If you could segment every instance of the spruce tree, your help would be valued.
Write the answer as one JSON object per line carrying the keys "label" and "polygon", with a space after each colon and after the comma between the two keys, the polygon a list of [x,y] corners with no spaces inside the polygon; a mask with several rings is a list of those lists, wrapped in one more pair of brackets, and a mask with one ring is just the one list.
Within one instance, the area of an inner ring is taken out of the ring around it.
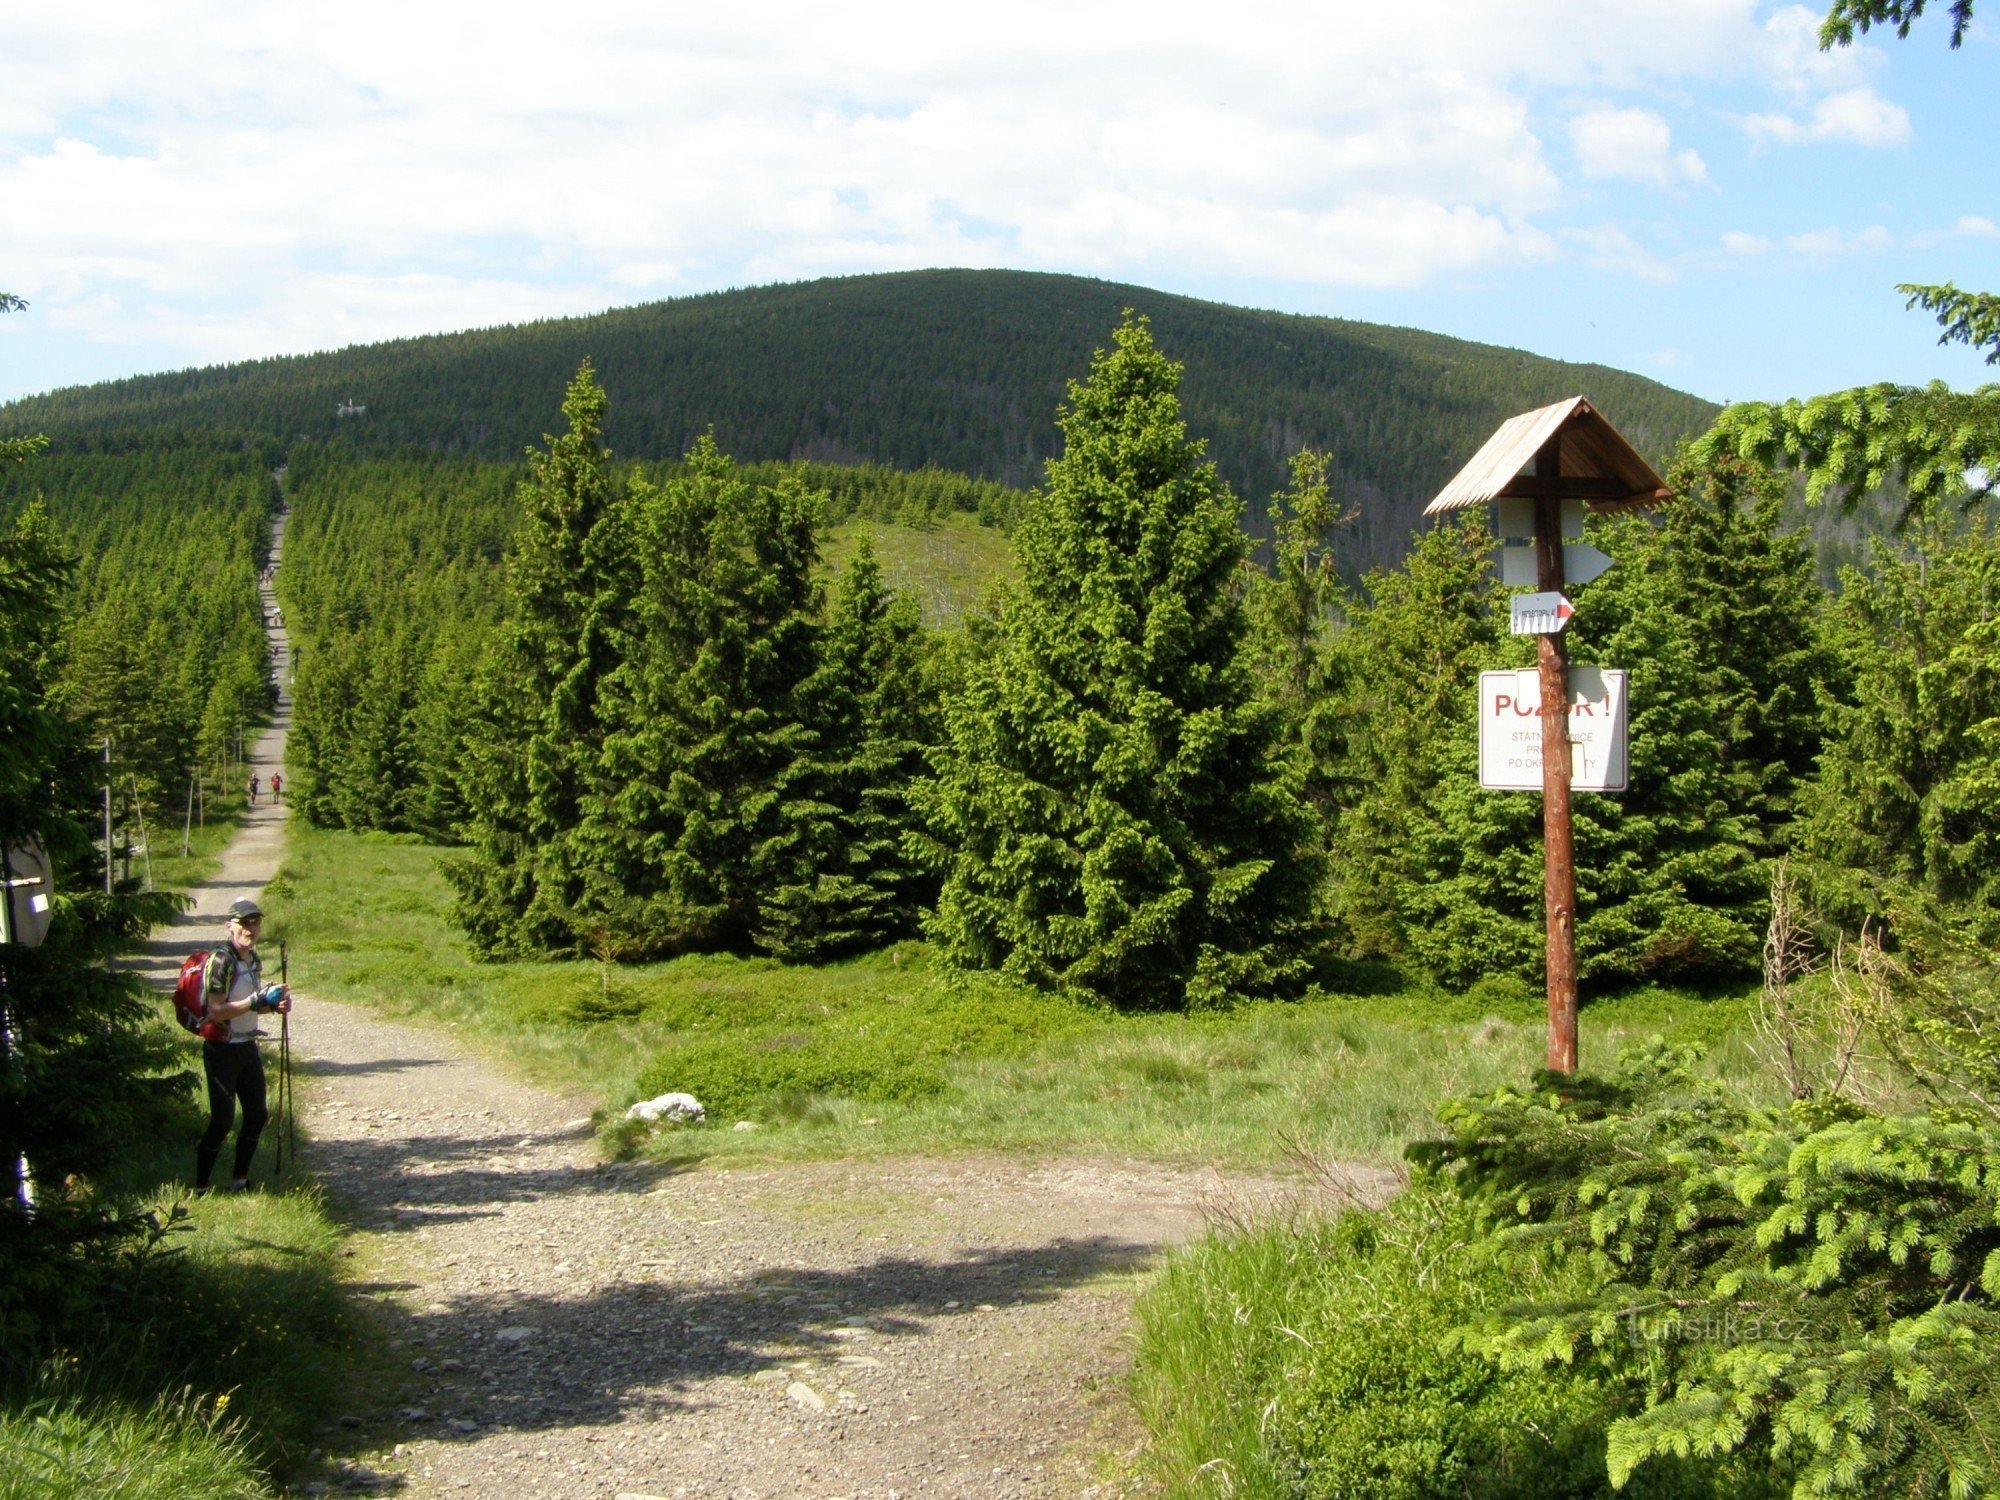
{"label": "spruce tree", "polygon": [[[92,844],[101,767],[85,730],[54,704],[52,641],[76,567],[56,543],[39,504],[30,506],[0,541],[0,849],[38,844],[54,869],[54,912],[42,944],[0,943],[0,994],[10,1021],[0,1055],[0,1266],[0,1332],[10,1350],[25,1348],[56,1301],[75,1292],[74,1256],[137,1225],[93,1198],[83,1179],[108,1167],[136,1136],[167,1127],[161,1101],[190,1081],[173,1070],[177,1051],[157,1026],[141,980],[111,967],[110,959],[176,910],[172,896],[103,889],[101,856]],[[21,1213],[13,1193],[15,1164],[26,1154],[40,1198],[33,1217]],[[0,457],[25,457],[35,449],[24,443]]]}
{"label": "spruce tree", "polygon": [[1471,517],[1421,533],[1401,568],[1371,573],[1347,611],[1347,629],[1335,639],[1328,688],[1336,695],[1320,714],[1341,726],[1342,752],[1329,776],[1338,797],[1329,886],[1330,905],[1351,952],[1363,957],[1399,957],[1411,952],[1407,895],[1411,883],[1434,877],[1412,863],[1418,841],[1435,822],[1438,797],[1477,775],[1466,733],[1476,726],[1477,678],[1482,669],[1527,663],[1517,643],[1512,657],[1495,619],[1499,598],[1491,570],[1492,539],[1482,517]]}
{"label": "spruce tree", "polygon": [[813,747],[801,716],[800,689],[817,664],[820,603],[815,535],[822,499],[790,474],[775,485],[751,486],[709,436],[691,450],[684,468],[657,487],[634,487],[634,526],[640,570],[622,657],[607,686],[603,748],[576,837],[587,863],[591,942],[627,957],[752,946],[767,893],[798,874],[790,800],[812,794],[798,767]]}
{"label": "spruce tree", "polygon": [[919,626],[913,601],[888,589],[865,538],[838,583],[821,647],[819,665],[799,693],[811,749],[794,764],[779,813],[784,832],[770,854],[784,872],[762,902],[758,945],[786,960],[811,960],[866,949],[912,933],[933,884],[905,846],[919,824],[910,799],[911,783],[925,771],[924,751],[936,732],[924,694]]}
{"label": "spruce tree", "polygon": [[1307,800],[1328,832],[1337,816],[1347,736],[1343,687],[1348,660],[1336,647],[1349,600],[1338,575],[1332,542],[1337,529],[1353,517],[1332,495],[1326,455],[1305,449],[1292,458],[1291,487],[1272,499],[1272,567],[1269,575],[1256,575],[1250,601],[1258,676],[1263,690],[1277,706],[1304,762]]}
{"label": "spruce tree", "polygon": [[1293,981],[1303,969],[1297,945],[1318,878],[1297,776],[1285,753],[1279,716],[1253,693],[1239,575],[1245,552],[1236,503],[1181,421],[1178,366],[1158,352],[1145,320],[1128,318],[1082,384],[1073,382],[1059,420],[1066,444],[1015,533],[1022,583],[1005,605],[995,650],[946,706],[947,735],[922,797],[944,886],[929,930],[948,961],[1138,1006],[1214,1005],[1234,994],[1267,992]]}
{"label": "spruce tree", "polygon": [[445,867],[458,891],[457,914],[476,951],[492,956],[577,951],[586,939],[577,906],[585,879],[574,836],[585,790],[595,771],[604,735],[599,700],[603,681],[617,659],[617,639],[630,600],[631,560],[623,505],[615,495],[601,438],[607,402],[587,359],[567,389],[562,409],[569,431],[529,454],[530,476],[518,489],[523,518],[507,574],[511,613],[480,676],[479,712],[467,742],[468,854]]}
{"label": "spruce tree", "polygon": [[2000,593],[2000,530],[1983,520],[1954,538],[1934,515],[1923,517],[1900,545],[1877,544],[1872,575],[1846,573],[1839,610],[1854,677],[1851,700],[1834,710],[1835,727],[1810,796],[1807,847],[1823,858],[1961,905],[1990,931],[2000,928],[2000,626],[1994,604]]}
{"label": "spruce tree", "polygon": [[1792,846],[1802,790],[1815,772],[1833,703],[1844,693],[1846,672],[1825,631],[1826,593],[1814,576],[1813,555],[1803,536],[1783,529],[1784,478],[1761,465],[1720,456],[1703,462],[1683,453],[1666,475],[1676,497],[1663,506],[1644,558],[1652,607],[1682,623],[1704,679],[1701,691],[1731,782],[1728,801],[1752,815],[1758,855],[1779,854]]}

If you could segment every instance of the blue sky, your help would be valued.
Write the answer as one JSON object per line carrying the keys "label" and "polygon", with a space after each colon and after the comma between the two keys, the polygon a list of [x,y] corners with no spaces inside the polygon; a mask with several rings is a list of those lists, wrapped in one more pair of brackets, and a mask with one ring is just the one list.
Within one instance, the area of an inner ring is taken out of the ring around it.
{"label": "blue sky", "polygon": [[425,0],[308,7],[262,0],[105,0],[9,20],[0,70],[0,285],[32,305],[0,320],[0,399],[76,382],[618,306],[732,286],[923,266],[996,266],[1087,274],[1245,305],[1401,324],[1635,370],[1716,400],[1797,396],[1878,379],[1979,384],[1997,374],[1901,305],[1896,282],[1941,281],[2000,291],[2000,26],[1983,17],[1953,53],[1943,13],[1828,55],[1815,49],[1818,9],[1753,0],[1435,0],[1401,9],[1345,0],[1227,7],[1033,0],[953,18],[932,3],[707,7],[605,0],[570,15],[498,0],[475,11]]}

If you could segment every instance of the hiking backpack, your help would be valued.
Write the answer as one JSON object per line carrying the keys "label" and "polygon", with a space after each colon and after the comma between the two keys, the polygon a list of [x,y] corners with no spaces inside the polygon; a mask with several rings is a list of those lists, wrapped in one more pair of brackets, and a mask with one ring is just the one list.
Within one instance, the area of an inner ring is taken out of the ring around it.
{"label": "hiking backpack", "polygon": [[186,958],[181,966],[174,994],[175,1017],[183,1028],[206,1041],[221,1042],[229,1037],[229,1024],[225,1021],[207,1019],[206,1010],[205,975],[210,955],[209,951],[197,951]]}

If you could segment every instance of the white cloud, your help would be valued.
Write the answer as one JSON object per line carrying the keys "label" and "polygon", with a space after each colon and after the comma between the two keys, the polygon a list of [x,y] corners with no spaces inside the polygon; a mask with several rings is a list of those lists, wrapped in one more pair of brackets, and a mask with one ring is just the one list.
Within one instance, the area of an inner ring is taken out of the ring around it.
{"label": "white cloud", "polygon": [[1818,39],[1820,14],[1796,4],[1776,13],[1765,23],[1763,55],[1770,83],[1787,107],[1742,116],[1739,122],[1753,140],[1783,145],[1840,142],[1875,147],[1904,145],[1913,137],[1908,111],[1881,96],[1867,81],[1883,62],[1877,49],[1859,44],[1821,50]]}
{"label": "white cloud", "polygon": [[1591,182],[1687,187],[1708,181],[1703,155],[1675,141],[1662,102],[1707,79],[1751,76],[1782,103],[1767,138],[1886,139],[1909,121],[1870,92],[1860,48],[1832,58],[1807,45],[1811,13],[1796,6],[1765,22],[1759,0],[1442,1],[1412,9],[1245,0],[1222,14],[1178,0],[1042,0],[950,11],[908,0],[704,7],[604,0],[558,25],[518,0],[495,0],[477,16],[433,0],[357,0],[327,8],[263,0],[101,0],[10,23],[0,110],[0,203],[5,203],[5,284],[82,337],[178,340],[192,359],[241,356],[557,313],[774,278],[940,264],[1066,269],[1185,285],[1230,275],[1315,288],[1396,288],[1565,259],[1661,282],[1673,266],[1626,231],[1578,226],[1544,136],[1565,129],[1575,170]]}
{"label": "white cloud", "polygon": [[1763,54],[1774,86],[1799,101],[1815,95],[1858,87],[1878,59],[1866,46],[1838,47],[1822,50],[1819,43],[1820,14],[1802,5],[1790,5],[1773,14],[1764,25],[1765,43]]}
{"label": "white cloud", "polygon": [[[788,275],[933,264],[1027,264],[1129,274],[1191,267],[1324,285],[1409,286],[1455,270],[1547,257],[1554,242],[1531,221],[1560,197],[1513,73],[1542,59],[1470,0],[1402,28],[1254,3],[1220,29],[1208,13],[1055,5],[951,16],[911,4],[694,10],[611,4],[580,25],[549,28],[522,6],[497,6],[472,27],[452,8],[361,0],[333,10],[249,3],[223,21],[196,0],[161,0],[44,19],[11,40],[21,87],[0,110],[0,200],[8,203],[9,283],[102,337],[144,323],[203,355],[325,345],[402,314],[426,328]],[[1743,0],[1697,0],[1696,11],[1726,17]]]}
{"label": "white cloud", "polygon": [[1883,226],[1877,225],[1857,230],[1835,229],[1831,228],[1809,231],[1785,237],[1783,247],[1799,255],[1816,259],[1824,259],[1854,255],[1874,255],[1899,247],[1900,239]]}
{"label": "white cloud", "polygon": [[1743,123],[1751,137],[1787,145],[1824,142],[1844,142],[1877,148],[1907,144],[1913,135],[1908,113],[1900,106],[1881,98],[1871,89],[1861,86],[1817,99],[1804,116],[1770,113],[1747,116]]}
{"label": "white cloud", "polygon": [[1572,148],[1584,177],[1596,179],[1622,178],[1663,186],[1682,182],[1697,183],[1707,180],[1707,167],[1695,150],[1673,151],[1669,124],[1657,113],[1647,109],[1598,106],[1572,118],[1569,128]]}
{"label": "white cloud", "polygon": [[1626,230],[1615,225],[1565,230],[1563,239],[1579,249],[1586,264],[1602,269],[1618,271],[1648,283],[1667,284],[1677,279],[1677,273],[1668,262],[1636,241]]}
{"label": "white cloud", "polygon": [[1720,235],[1720,246],[1726,256],[1741,259],[1776,257],[1781,264],[1885,255],[1913,250],[1927,250],[1966,240],[2000,239],[2000,227],[1979,216],[1962,216],[1945,230],[1894,230],[1879,224],[1859,228],[1823,227],[1776,237],[1731,230]]}

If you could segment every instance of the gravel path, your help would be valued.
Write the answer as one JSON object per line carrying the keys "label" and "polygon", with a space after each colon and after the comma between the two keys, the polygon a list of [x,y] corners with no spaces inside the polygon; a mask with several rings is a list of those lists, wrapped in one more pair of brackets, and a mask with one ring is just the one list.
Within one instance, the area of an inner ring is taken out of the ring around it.
{"label": "gravel path", "polygon": [[[1222,1183],[1213,1173],[1116,1159],[1033,1161],[990,1155],[673,1169],[599,1162],[586,1119],[593,1101],[561,1098],[510,1078],[442,1033],[395,1025],[300,990],[291,1035],[308,1133],[304,1159],[355,1236],[355,1255],[409,1374],[371,1407],[327,1414],[382,1455],[328,1476],[335,1489],[399,1487],[411,1495],[889,1500],[893,1497],[1104,1497],[1141,1493],[1125,1462],[1140,1439],[1123,1398],[1133,1294],[1163,1249],[1202,1231],[1208,1207],[1244,1211],[1283,1191],[1273,1183]],[[189,915],[152,946],[151,967],[165,975],[188,949],[212,942],[231,898],[258,890],[277,872],[288,808],[258,808]],[[259,776],[282,764],[289,699],[254,751]]]}

